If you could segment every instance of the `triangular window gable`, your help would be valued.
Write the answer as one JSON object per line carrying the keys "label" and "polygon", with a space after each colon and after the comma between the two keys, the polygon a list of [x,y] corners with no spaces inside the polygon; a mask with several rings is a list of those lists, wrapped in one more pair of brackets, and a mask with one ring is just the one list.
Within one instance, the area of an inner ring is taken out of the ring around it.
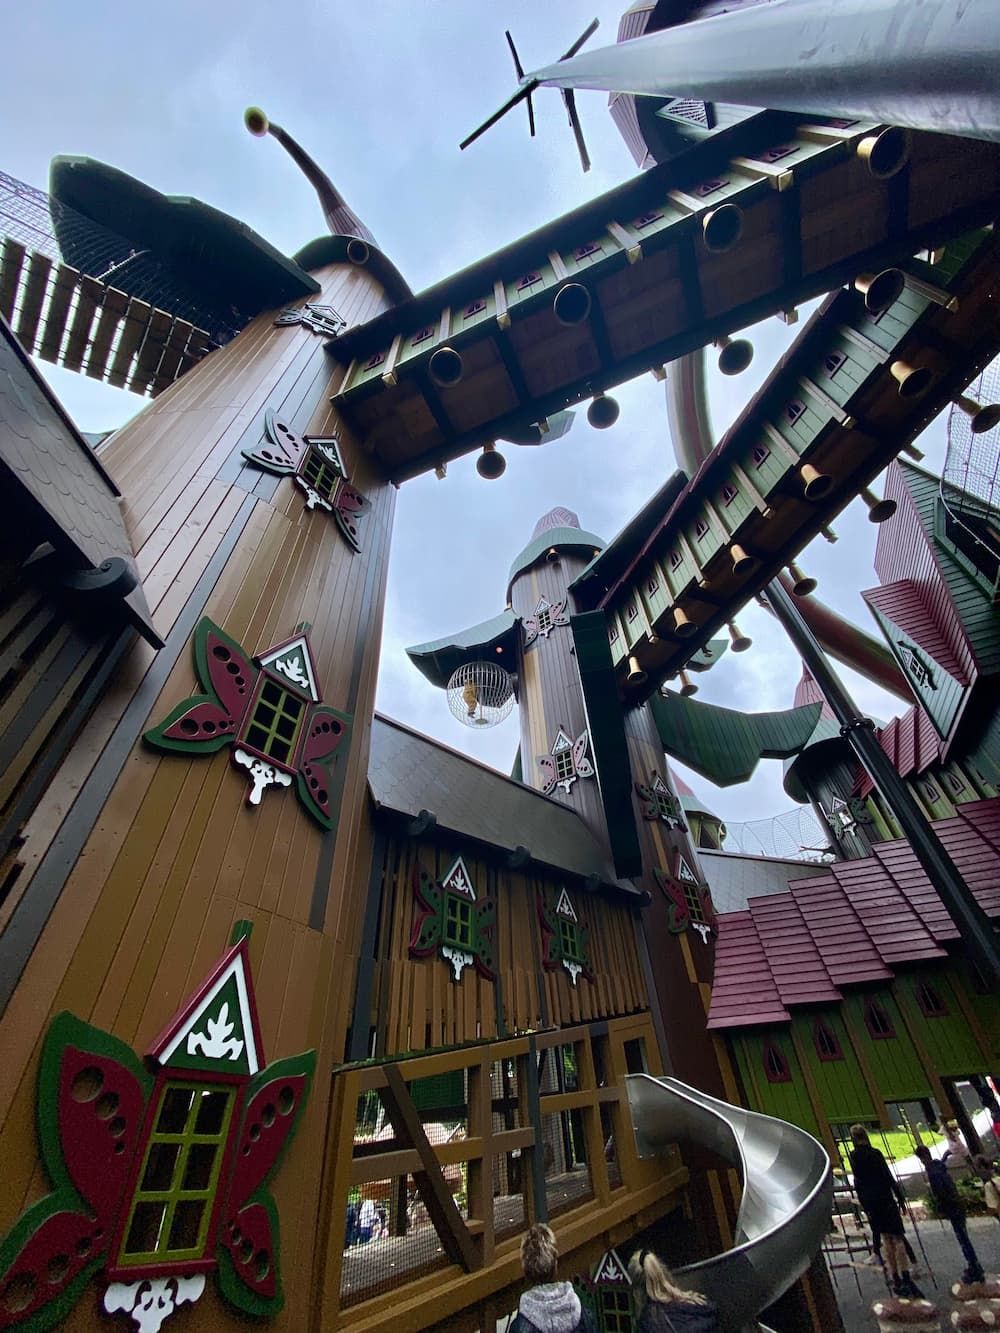
{"label": "triangular window gable", "polygon": [[626,1268],[616,1251],[612,1249],[605,1253],[594,1272],[593,1281],[595,1285],[616,1284],[630,1285]]}
{"label": "triangular window gable", "polygon": [[563,730],[560,728],[553,743],[550,753],[554,755],[572,748],[572,742]]}
{"label": "triangular window gable", "polygon": [[458,856],[448,873],[441,882],[442,888],[447,891],[467,898],[471,901],[476,901],[476,894],[470,877],[462,857]]}
{"label": "triangular window gable", "polygon": [[257,658],[259,665],[269,671],[285,684],[305,695],[313,702],[319,702],[320,696],[316,683],[316,675],[306,635],[302,633]]}
{"label": "triangular window gable", "polygon": [[699,882],[683,854],[679,853],[677,861],[677,879],[684,883],[696,884]]}
{"label": "triangular window gable", "polygon": [[910,679],[920,688],[936,689],[937,685],[934,676],[927,662],[917,650],[903,640],[897,640],[901,660]]}
{"label": "triangular window gable", "polygon": [[252,982],[249,971],[246,942],[243,938],[228,952],[200,989],[155,1042],[149,1053],[160,1065],[187,1070],[205,1070],[241,1076],[251,1076],[257,1073],[264,1061]]}
{"label": "triangular window gable", "polygon": [[555,910],[557,915],[564,917],[574,922],[578,922],[578,918],[569,896],[567,890],[563,887],[557,901]]}

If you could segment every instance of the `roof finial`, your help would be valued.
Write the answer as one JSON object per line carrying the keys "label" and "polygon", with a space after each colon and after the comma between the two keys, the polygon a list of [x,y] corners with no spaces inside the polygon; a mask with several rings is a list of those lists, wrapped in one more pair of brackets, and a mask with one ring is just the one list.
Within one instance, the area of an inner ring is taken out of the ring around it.
{"label": "roof finial", "polygon": [[269,134],[277,140],[297,164],[316,191],[331,234],[357,237],[366,242],[376,244],[374,236],[346,203],[329,178],[291,135],[274,122],[270,121],[261,108],[251,106],[244,112],[244,122],[250,133],[258,137],[263,137]]}

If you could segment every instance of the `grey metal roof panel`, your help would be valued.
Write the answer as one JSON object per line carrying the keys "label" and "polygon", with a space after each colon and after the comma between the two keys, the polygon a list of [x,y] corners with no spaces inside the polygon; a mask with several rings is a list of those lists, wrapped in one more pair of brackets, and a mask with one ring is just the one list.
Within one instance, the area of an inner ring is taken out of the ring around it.
{"label": "grey metal roof panel", "polygon": [[700,848],[698,854],[711,891],[713,903],[718,913],[747,911],[749,899],[788,892],[790,881],[831,874],[829,865],[815,862],[739,854]]}
{"label": "grey metal roof panel", "polygon": [[422,809],[435,814],[438,828],[491,845],[503,851],[512,851],[519,845],[527,848],[533,860],[581,878],[595,875],[632,896],[638,892],[630,883],[616,881],[608,856],[577,814],[569,808],[378,713],[373,722],[368,784],[375,805],[406,816],[417,816]]}

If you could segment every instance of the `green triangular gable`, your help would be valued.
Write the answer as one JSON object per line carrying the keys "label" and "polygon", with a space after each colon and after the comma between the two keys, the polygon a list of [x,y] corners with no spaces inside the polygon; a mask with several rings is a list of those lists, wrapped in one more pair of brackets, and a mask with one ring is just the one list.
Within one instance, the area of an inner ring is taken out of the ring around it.
{"label": "green triangular gable", "polygon": [[260,667],[265,667],[285,684],[308,696],[314,702],[319,702],[321,696],[317,686],[316,677],[306,636],[300,635],[290,641],[276,647],[257,658]]}
{"label": "green triangular gable", "polygon": [[257,1073],[264,1062],[254,1009],[253,993],[246,963],[245,942],[241,942],[230,952],[201,989],[158,1039],[150,1053],[161,1065],[173,1069],[205,1071],[248,1077]]}

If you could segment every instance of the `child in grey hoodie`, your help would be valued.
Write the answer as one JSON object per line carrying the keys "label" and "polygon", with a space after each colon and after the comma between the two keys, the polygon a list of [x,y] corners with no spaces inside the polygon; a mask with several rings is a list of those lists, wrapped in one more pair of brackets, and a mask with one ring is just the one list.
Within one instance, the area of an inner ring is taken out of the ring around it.
{"label": "child in grey hoodie", "polygon": [[521,1261],[525,1277],[534,1284],[521,1296],[517,1315],[508,1333],[578,1333],[595,1333],[595,1327],[589,1312],[583,1309],[579,1298],[571,1283],[556,1280],[558,1253],[555,1235],[548,1225],[541,1223],[531,1226],[521,1241]]}

